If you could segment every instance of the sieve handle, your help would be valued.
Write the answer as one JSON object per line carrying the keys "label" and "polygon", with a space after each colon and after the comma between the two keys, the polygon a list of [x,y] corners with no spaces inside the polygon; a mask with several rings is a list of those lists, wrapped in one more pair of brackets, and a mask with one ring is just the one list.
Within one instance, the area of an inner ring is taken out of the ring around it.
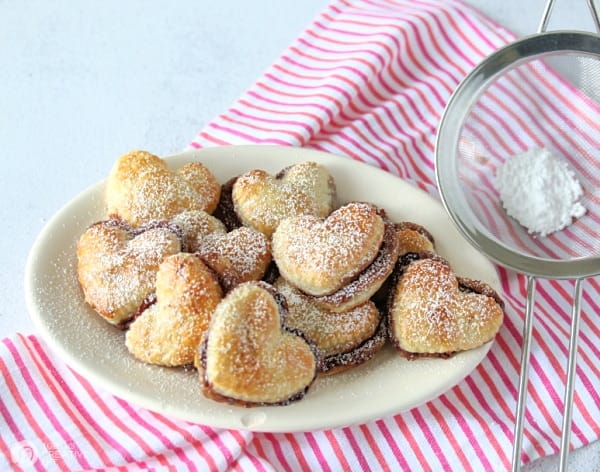
{"label": "sieve handle", "polygon": [[[538,33],[545,33],[550,19],[555,2],[555,0],[547,0],[542,17],[538,29]],[[586,0],[593,20],[596,28],[596,32],[600,34],[600,21],[598,11],[596,4],[594,0]]]}
{"label": "sieve handle", "polygon": [[519,472],[521,465],[521,457],[524,419],[527,399],[527,389],[529,373],[530,355],[533,321],[533,311],[535,300],[536,277],[529,275],[527,279],[527,300],[525,317],[523,331],[523,342],[521,356],[521,369],[519,383],[517,408],[514,435],[512,462],[512,472]]}
{"label": "sieve handle", "polygon": [[575,382],[577,351],[579,330],[580,310],[583,279],[577,279],[575,282],[572,311],[571,328],[569,346],[569,353],[566,382],[564,401],[563,423],[562,428],[559,471],[566,471],[569,451],[571,427],[573,396]]}
{"label": "sieve handle", "polygon": [[[521,467],[521,458],[524,420],[526,408],[530,358],[530,352],[533,324],[536,278],[530,275],[527,280],[527,301],[523,332],[523,343],[521,357],[521,367],[515,425],[512,464],[512,472],[518,472]],[[579,326],[583,278],[575,279],[571,321],[569,348],[569,353],[564,400],[563,413],[562,436],[561,434],[559,472],[567,471],[570,440],[574,388],[576,379],[576,367],[579,331]]]}

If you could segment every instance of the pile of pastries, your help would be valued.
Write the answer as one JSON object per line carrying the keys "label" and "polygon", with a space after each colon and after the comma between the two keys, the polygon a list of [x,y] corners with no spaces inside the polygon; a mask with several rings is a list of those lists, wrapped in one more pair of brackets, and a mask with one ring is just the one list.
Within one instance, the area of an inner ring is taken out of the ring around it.
{"label": "pile of pastries", "polygon": [[424,356],[447,357],[461,351],[476,348],[493,339],[503,321],[503,301],[486,283],[458,276],[435,250],[433,237],[426,228],[411,222],[392,221],[383,209],[369,202],[337,202],[336,181],[327,168],[315,162],[304,162],[284,168],[276,175],[254,168],[221,184],[201,162],[191,162],[175,170],[169,169],[164,160],[146,151],[134,151],[119,157],[108,177],[105,196],[106,218],[88,227],[77,244],[78,277],[86,302],[106,321],[124,330],[127,349],[138,360],[162,366],[195,366],[202,392],[208,398],[240,406],[283,405],[302,398],[318,376],[336,374],[369,361],[389,342],[400,355],[410,359]]}

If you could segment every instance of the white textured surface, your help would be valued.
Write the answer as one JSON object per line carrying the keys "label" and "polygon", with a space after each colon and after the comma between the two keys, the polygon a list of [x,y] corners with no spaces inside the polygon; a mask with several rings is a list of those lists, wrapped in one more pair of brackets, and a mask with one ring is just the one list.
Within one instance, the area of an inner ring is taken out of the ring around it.
{"label": "white textured surface", "polygon": [[[222,0],[215,2],[142,0],[90,2],[27,0],[4,0],[0,2],[0,156],[2,164],[0,219],[3,225],[1,236],[0,269],[0,338],[16,331],[33,332],[23,299],[23,271],[25,259],[33,241],[47,219],[69,199],[106,175],[117,155],[134,148],[148,149],[162,156],[183,149],[196,132],[234,101],[261,73],[326,4],[325,0],[253,0]],[[521,35],[535,32],[543,9],[544,0],[471,1],[504,26]],[[593,28],[583,0],[558,0],[550,28]],[[600,470],[600,448],[597,444],[571,454],[571,470]],[[527,469],[536,471],[556,470],[556,458],[548,458]]]}

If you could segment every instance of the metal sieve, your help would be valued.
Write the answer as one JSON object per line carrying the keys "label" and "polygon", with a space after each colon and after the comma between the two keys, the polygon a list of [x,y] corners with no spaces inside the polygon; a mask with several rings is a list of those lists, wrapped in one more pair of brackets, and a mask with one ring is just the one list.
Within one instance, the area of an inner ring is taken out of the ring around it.
{"label": "metal sieve", "polygon": [[[555,1],[549,0],[546,4],[538,32],[511,43],[486,58],[460,83],[450,99],[440,122],[436,146],[436,175],[441,198],[451,218],[462,233],[476,248],[501,265],[527,276],[527,293],[512,463],[514,470],[520,470],[524,414],[526,405],[530,349],[537,278],[575,280],[574,287],[560,454],[560,470],[566,470],[569,447],[582,285],[585,278],[600,274],[600,35],[578,31],[546,31]],[[549,150],[569,165],[583,189],[581,203],[588,211],[565,228],[544,236],[533,234],[505,212],[496,181],[497,170],[512,156],[536,148]],[[594,0],[587,0],[598,33],[600,24]]]}

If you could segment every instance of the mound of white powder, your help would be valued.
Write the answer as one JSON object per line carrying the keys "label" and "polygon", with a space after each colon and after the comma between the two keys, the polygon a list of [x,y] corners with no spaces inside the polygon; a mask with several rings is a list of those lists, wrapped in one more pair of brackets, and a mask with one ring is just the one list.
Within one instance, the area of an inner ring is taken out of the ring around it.
{"label": "mound of white powder", "polygon": [[587,210],[579,201],[583,193],[582,187],[568,164],[544,148],[534,148],[523,153],[512,156],[497,170],[497,185],[502,203],[507,213],[514,218],[531,233],[538,233],[542,237],[566,227],[576,218],[583,216]]}

